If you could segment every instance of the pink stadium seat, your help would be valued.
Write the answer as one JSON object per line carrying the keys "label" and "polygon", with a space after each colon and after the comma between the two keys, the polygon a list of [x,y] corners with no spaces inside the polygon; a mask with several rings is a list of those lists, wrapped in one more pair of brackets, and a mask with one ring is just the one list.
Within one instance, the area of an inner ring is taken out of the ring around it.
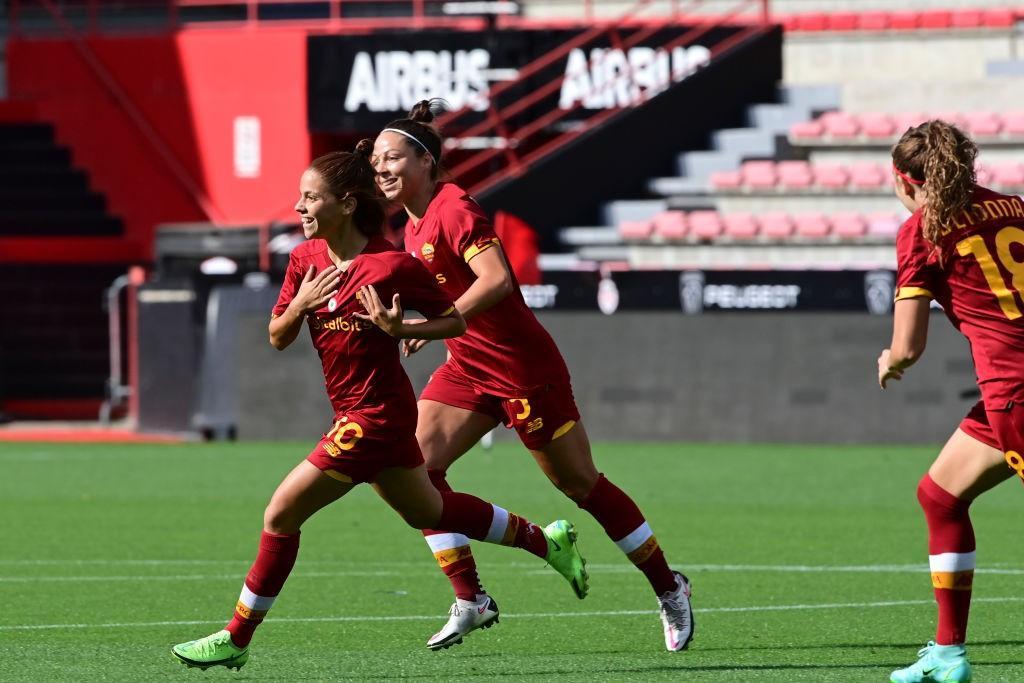
{"label": "pink stadium seat", "polygon": [[823,125],[825,130],[825,134],[834,138],[847,139],[855,137],[859,131],[859,126],[856,120],[848,114],[836,112],[831,112],[832,116],[827,114],[822,116],[820,120]]}
{"label": "pink stadium seat", "polygon": [[972,9],[961,9],[951,11],[951,26],[958,28],[973,28],[981,26],[983,21],[983,14],[980,10]]}
{"label": "pink stadium seat", "polygon": [[928,10],[920,12],[920,27],[923,29],[944,29],[951,27],[951,12],[944,10]]}
{"label": "pink stadium seat", "polygon": [[898,216],[890,212],[876,212],[866,215],[867,229],[867,235],[873,237],[894,239],[902,222]]}
{"label": "pink stadium seat", "polygon": [[849,176],[846,168],[841,165],[835,164],[820,164],[812,167],[815,184],[823,188],[830,189],[837,189],[845,187],[849,181]]}
{"label": "pink stadium seat", "polygon": [[753,238],[757,235],[759,227],[757,219],[751,213],[736,213],[722,216],[724,235],[737,240],[748,240]]}
{"label": "pink stadium seat", "polygon": [[719,215],[716,211],[706,210],[691,211],[687,217],[690,229],[690,234],[699,239],[713,239],[719,237],[722,232],[722,225]]}
{"label": "pink stadium seat", "polygon": [[981,137],[998,135],[1002,128],[1002,120],[991,112],[972,112],[964,115],[964,124],[968,131],[971,135]]}
{"label": "pink stadium seat", "polygon": [[820,138],[824,132],[824,126],[820,123],[816,121],[809,121],[793,124],[790,129],[790,135],[794,138]]}
{"label": "pink stadium seat", "polygon": [[771,161],[747,161],[742,164],[740,171],[744,185],[752,189],[762,190],[774,188],[777,183],[777,178],[775,168],[775,163]]}
{"label": "pink stadium seat", "polygon": [[987,27],[992,28],[1008,28],[1014,25],[1016,18],[1013,10],[1007,9],[992,9],[983,11],[982,20],[982,24]]}
{"label": "pink stadium seat", "polygon": [[814,12],[810,13],[797,14],[796,22],[797,30],[806,31],[822,31],[828,28],[827,14]]}
{"label": "pink stadium seat", "polygon": [[853,212],[842,212],[834,214],[831,218],[832,228],[833,234],[842,239],[861,238],[867,233],[867,225],[864,216],[859,213]]}
{"label": "pink stadium seat", "polygon": [[619,235],[625,240],[630,240],[632,241],[649,239],[652,233],[653,227],[652,221],[621,221],[618,226]]}
{"label": "pink stadium seat", "polygon": [[838,31],[842,31],[857,30],[859,22],[859,15],[854,12],[835,12],[827,16],[827,26],[829,30]]}
{"label": "pink stadium seat", "polygon": [[666,240],[679,240],[683,239],[687,236],[689,229],[686,212],[674,210],[664,211],[656,215],[653,220],[653,234]]}
{"label": "pink stadium seat", "polygon": [[776,169],[779,183],[783,188],[790,189],[805,189],[811,186],[813,179],[811,172],[809,163],[805,161],[782,161],[777,164]]}
{"label": "pink stadium seat", "polygon": [[868,11],[860,14],[858,25],[861,30],[875,31],[884,30],[889,28],[889,13],[881,11]]}
{"label": "pink stadium seat", "polygon": [[736,190],[740,188],[742,184],[742,177],[740,171],[718,171],[710,174],[709,180],[712,188],[718,190]]}
{"label": "pink stadium seat", "polygon": [[829,221],[823,214],[817,213],[797,215],[794,218],[796,236],[807,238],[819,239],[828,235],[831,227]]}
{"label": "pink stadium seat", "polygon": [[1024,136],[1024,111],[1018,110],[1003,113],[1002,119],[1004,132],[1012,136]]}
{"label": "pink stadium seat", "polygon": [[852,164],[849,168],[850,176],[850,184],[856,188],[863,189],[878,189],[882,187],[886,184],[887,176],[878,164],[867,162],[860,162]]}
{"label": "pink stadium seat", "polygon": [[928,117],[931,119],[937,119],[943,121],[961,128],[963,128],[965,124],[965,118],[963,114],[959,112],[946,110],[934,112]]}
{"label": "pink stadium seat", "polygon": [[914,30],[920,27],[920,13],[912,11],[896,11],[889,14],[889,28],[895,30]]}
{"label": "pink stadium seat", "polygon": [[1004,188],[1017,188],[1024,187],[1024,166],[1016,162],[1002,162],[988,166],[992,176],[991,182]]}
{"label": "pink stadium seat", "polygon": [[887,114],[875,112],[868,112],[858,115],[860,129],[866,137],[874,139],[885,138],[889,138],[894,135],[895,129],[892,118]]}
{"label": "pink stadium seat", "polygon": [[905,112],[893,115],[896,135],[902,135],[908,129],[920,125],[931,117],[921,112]]}
{"label": "pink stadium seat", "polygon": [[793,234],[794,228],[793,218],[788,214],[783,212],[767,212],[761,216],[761,234],[765,237],[771,239],[784,239],[789,237]]}

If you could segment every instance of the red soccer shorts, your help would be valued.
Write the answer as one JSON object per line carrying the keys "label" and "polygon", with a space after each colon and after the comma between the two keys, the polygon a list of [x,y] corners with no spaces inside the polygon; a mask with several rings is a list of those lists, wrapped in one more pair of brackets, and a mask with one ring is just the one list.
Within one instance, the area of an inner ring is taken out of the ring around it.
{"label": "red soccer shorts", "polygon": [[450,361],[441,365],[433,374],[420,396],[420,400],[430,400],[490,416],[507,427],[516,429],[523,444],[530,450],[541,450],[554,440],[566,433],[579,421],[580,416],[574,401],[571,387],[568,383],[548,384],[521,397],[504,398],[485,393],[474,387],[471,379],[453,367]]}
{"label": "red soccer shorts", "polygon": [[986,410],[983,403],[979,401],[961,422],[960,429],[974,438],[1003,452],[1008,464],[1024,482],[1024,404],[1011,403],[1007,408],[998,410]]}
{"label": "red soccer shorts", "polygon": [[398,467],[411,469],[425,463],[414,434],[396,440],[379,428],[375,429],[357,415],[349,414],[338,418],[331,430],[325,434],[306,459],[329,476],[344,482],[357,484],[372,482],[383,469]]}

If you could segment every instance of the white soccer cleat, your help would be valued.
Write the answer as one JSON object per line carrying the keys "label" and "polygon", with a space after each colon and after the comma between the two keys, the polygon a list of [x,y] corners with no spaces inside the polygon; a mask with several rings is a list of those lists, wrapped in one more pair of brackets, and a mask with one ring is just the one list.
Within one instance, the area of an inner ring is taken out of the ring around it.
{"label": "white soccer cleat", "polygon": [[478,601],[468,601],[460,599],[456,599],[449,612],[449,619],[443,628],[429,639],[427,645],[428,649],[435,651],[448,648],[454,645],[462,643],[464,636],[477,629],[490,627],[499,622],[499,611],[496,602],[486,594],[478,596]]}
{"label": "white soccer cleat", "polygon": [[670,651],[680,651],[686,649],[693,637],[694,631],[694,619],[690,602],[691,588],[689,581],[684,575],[678,572],[673,572],[677,579],[677,586],[675,590],[663,594],[658,598],[665,639],[666,648]]}

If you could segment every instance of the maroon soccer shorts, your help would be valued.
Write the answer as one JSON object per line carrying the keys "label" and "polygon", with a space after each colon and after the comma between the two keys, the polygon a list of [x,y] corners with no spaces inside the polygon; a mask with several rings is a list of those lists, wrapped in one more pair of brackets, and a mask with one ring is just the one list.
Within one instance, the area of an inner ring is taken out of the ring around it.
{"label": "maroon soccer shorts", "polygon": [[569,383],[548,384],[521,397],[504,398],[484,393],[475,388],[469,378],[446,362],[435,371],[420,396],[420,400],[430,400],[490,416],[507,427],[516,429],[523,444],[530,450],[541,450],[550,443],[570,430],[580,418]]}
{"label": "maroon soccer shorts", "polygon": [[961,422],[960,429],[974,438],[1003,452],[1009,466],[1024,482],[1024,404],[1011,403],[1006,409],[985,411],[983,402],[979,401]]}
{"label": "maroon soccer shorts", "polygon": [[395,440],[393,436],[360,420],[359,416],[350,414],[340,417],[307,457],[308,461],[328,475],[338,480],[357,484],[372,482],[383,469],[398,467],[412,469],[424,463],[421,451],[413,434]]}

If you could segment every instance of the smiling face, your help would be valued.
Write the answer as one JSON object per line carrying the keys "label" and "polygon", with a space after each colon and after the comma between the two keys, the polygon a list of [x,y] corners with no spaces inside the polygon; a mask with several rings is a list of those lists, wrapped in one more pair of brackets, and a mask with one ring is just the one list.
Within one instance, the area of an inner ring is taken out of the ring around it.
{"label": "smiling face", "polygon": [[388,200],[400,202],[406,204],[409,199],[417,195],[420,190],[431,182],[432,161],[428,154],[417,155],[412,143],[399,133],[383,132],[377,138],[374,145],[371,161],[375,171],[377,185]]}
{"label": "smiling face", "polygon": [[300,216],[303,232],[306,239],[319,238],[326,238],[342,231],[351,223],[355,202],[351,199],[339,199],[331,193],[319,173],[312,169],[307,169],[301,177],[299,187],[300,197],[294,208]]}

